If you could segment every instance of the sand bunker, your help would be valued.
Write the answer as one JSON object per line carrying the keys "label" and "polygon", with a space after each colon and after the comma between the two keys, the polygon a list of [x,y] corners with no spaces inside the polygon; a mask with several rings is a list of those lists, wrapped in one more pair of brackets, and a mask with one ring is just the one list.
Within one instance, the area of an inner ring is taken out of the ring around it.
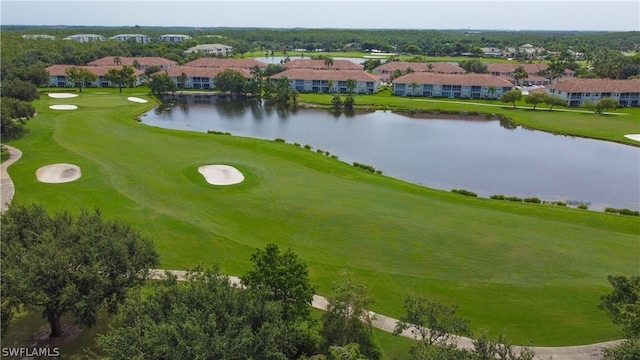
{"label": "sand bunker", "polygon": [[65,163],[47,165],[37,169],[36,174],[38,181],[45,183],[62,183],[74,181],[81,177],[81,172],[80,168],[76,165]]}
{"label": "sand bunker", "polygon": [[627,137],[626,138],[637,141],[640,141],[640,134],[628,134],[623,136]]}
{"label": "sand bunker", "polygon": [[147,100],[135,97],[129,97],[126,99],[133,102],[141,103],[145,103],[149,102]]}
{"label": "sand bunker", "polygon": [[52,105],[48,108],[55,110],[76,110],[78,107],[75,105]]}
{"label": "sand bunker", "polygon": [[239,183],[243,181],[244,177],[242,173],[234,167],[225,165],[206,165],[198,167],[198,170],[205,178],[208,183],[214,185],[230,185]]}
{"label": "sand bunker", "polygon": [[52,98],[56,98],[60,99],[65,98],[73,98],[78,96],[77,94],[67,93],[51,93],[47,95]]}

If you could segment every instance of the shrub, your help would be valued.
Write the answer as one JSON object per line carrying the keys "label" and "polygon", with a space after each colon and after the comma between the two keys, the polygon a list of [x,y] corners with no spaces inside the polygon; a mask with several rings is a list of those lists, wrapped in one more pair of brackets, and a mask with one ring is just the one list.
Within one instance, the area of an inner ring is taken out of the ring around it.
{"label": "shrub", "polygon": [[587,210],[588,210],[588,205],[587,205],[583,203],[581,205],[580,203],[577,207],[578,209]]}
{"label": "shrub", "polygon": [[614,213],[624,215],[636,216],[640,216],[640,211],[636,211],[625,208],[623,209],[619,209],[608,207],[604,208],[604,212]]}
{"label": "shrub", "polygon": [[316,152],[320,154],[324,154],[324,150],[320,149],[317,149]]}
{"label": "shrub", "polygon": [[292,144],[295,146],[299,147],[302,146],[298,143],[296,142]]}
{"label": "shrub", "polygon": [[491,195],[490,198],[496,200],[505,200],[505,196],[501,194],[497,195]]}
{"label": "shrub", "polygon": [[276,138],[275,140],[276,142],[280,142],[284,143],[285,141],[285,139],[281,138]]}
{"label": "shrub", "polygon": [[508,196],[510,197],[505,197],[505,200],[515,202],[522,202],[523,200],[524,199],[514,196]]}
{"label": "shrub", "polygon": [[376,173],[377,174],[381,175],[383,173],[382,170],[377,170]]}
{"label": "shrub", "polygon": [[309,145],[307,144],[303,146],[305,147],[303,148],[310,150],[313,148]]}
{"label": "shrub", "polygon": [[208,134],[223,135],[230,135],[232,134],[228,132],[216,131],[212,130],[208,130],[207,132]]}
{"label": "shrub", "polygon": [[540,204],[542,201],[538,198],[534,197],[532,198],[526,198],[525,197],[524,202]]}
{"label": "shrub", "polygon": [[463,189],[452,189],[451,192],[466,196],[475,197],[477,197],[477,194],[473,192]]}
{"label": "shrub", "polygon": [[338,156],[336,155],[332,155],[330,156],[334,159],[338,159]]}

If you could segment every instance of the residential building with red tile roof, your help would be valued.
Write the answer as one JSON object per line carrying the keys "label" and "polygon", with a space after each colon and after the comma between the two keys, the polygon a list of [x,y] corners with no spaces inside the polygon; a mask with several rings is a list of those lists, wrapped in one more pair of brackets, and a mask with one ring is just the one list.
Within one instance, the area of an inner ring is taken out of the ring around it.
{"label": "residential building with red tile roof", "polygon": [[324,70],[302,69],[290,69],[274,75],[269,78],[275,81],[285,76],[289,81],[292,88],[300,92],[332,92],[347,93],[347,80],[352,79],[356,81],[356,86],[353,93],[372,94],[376,92],[380,84],[378,78],[372,74],[363,71],[355,70]]}
{"label": "residential building with red tile roof", "polygon": [[357,70],[361,71],[364,69],[364,65],[353,62],[348,60],[340,59],[334,59],[332,64],[328,66],[323,59],[295,59],[288,62],[283,63],[282,66],[288,69],[295,69],[336,70]]}
{"label": "residential building with red tile roof", "polygon": [[[98,76],[97,80],[93,82],[83,84],[84,87],[108,87],[115,86],[110,82],[104,78],[110,69],[121,69],[123,66],[85,66],[63,65],[53,65],[44,69],[50,74],[50,79],[49,86],[56,87],[74,87],[76,84],[67,80],[66,75],[67,69],[74,67],[83,68]],[[144,70],[134,69],[134,74],[137,80],[135,86],[137,86],[141,84],[143,80]]]}
{"label": "residential building with red tile roof", "polygon": [[502,78],[488,74],[467,74],[463,75],[455,74],[442,74],[430,72],[415,72],[400,77],[394,80],[394,94],[401,96],[412,95],[431,97],[460,98],[487,99],[499,99],[505,91],[513,90],[513,84]]}
{"label": "residential building with red tile roof", "polygon": [[[490,74],[506,78],[515,83],[515,79],[514,77],[515,71],[518,67],[522,67],[527,73],[528,77],[522,80],[525,83],[535,85],[547,85],[552,82],[544,76],[544,72],[550,66],[545,63],[515,63],[511,62],[509,63],[492,63],[487,66],[487,68]],[[575,76],[575,72],[569,69],[566,69],[563,76],[567,77],[571,77]]]}
{"label": "residential building with red tile roof", "polygon": [[184,72],[187,78],[183,88],[190,89],[214,89],[215,87],[214,77],[224,70],[233,70],[239,72],[247,79],[251,78],[250,70],[243,68],[232,68],[210,67],[177,66],[167,69],[168,76],[169,75],[179,87],[182,87],[178,79]]}
{"label": "residential building with red tile roof", "polygon": [[[167,69],[177,64],[177,62],[160,57],[119,57],[120,65],[134,66],[134,63],[137,63],[137,69],[144,69],[150,66],[158,66],[162,69]],[[103,58],[90,62],[86,65],[91,66],[112,66],[116,65],[116,56],[108,56]]]}
{"label": "residential building with red tile roof", "polygon": [[256,66],[263,68],[267,67],[267,63],[255,59],[249,58],[236,59],[224,58],[217,58],[203,57],[187,63],[186,62],[185,66],[197,67],[204,67],[227,68],[239,68],[250,69]]}
{"label": "residential building with red tile roof", "polygon": [[448,74],[465,74],[466,70],[456,65],[446,62],[434,62],[428,63],[393,61],[381,65],[375,68],[374,73],[380,76],[380,81],[390,81],[390,75],[394,73],[394,71],[399,70],[405,73],[409,68],[414,72],[430,72]]}
{"label": "residential building with red tile roof", "polygon": [[617,100],[623,106],[639,106],[640,96],[640,79],[626,80],[596,79],[575,79],[565,80],[546,87],[546,93],[563,99],[568,101],[568,106],[573,107],[580,106],[587,101],[596,102],[606,97]]}

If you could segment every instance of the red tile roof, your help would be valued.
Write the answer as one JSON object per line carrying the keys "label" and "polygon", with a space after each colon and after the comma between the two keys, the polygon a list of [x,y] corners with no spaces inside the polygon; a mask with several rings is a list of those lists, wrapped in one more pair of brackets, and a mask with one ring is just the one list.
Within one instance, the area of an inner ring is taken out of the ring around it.
{"label": "red tile roof", "polygon": [[170,76],[175,77],[180,76],[183,72],[189,77],[200,77],[213,78],[219,73],[227,69],[237,71],[244,75],[247,79],[251,77],[250,70],[243,68],[238,68],[204,67],[198,67],[188,66],[176,66],[171,68],[166,71]]}
{"label": "red tile roof", "polygon": [[432,64],[432,68],[431,72],[442,73],[458,73],[463,74],[467,71],[460,67],[447,62],[434,62],[430,63],[412,62],[390,62],[379,66],[374,69],[375,73],[380,73],[383,71],[387,71],[391,73],[397,69],[404,71],[409,68],[417,72],[428,72],[428,64]]}
{"label": "red tile roof", "polygon": [[216,58],[211,58],[205,57],[186,63],[185,66],[200,67],[213,67],[232,68],[230,67],[250,69],[255,66],[262,68],[266,67],[267,63],[253,59],[248,58],[242,59]]}
{"label": "red tile roof", "polygon": [[[117,69],[121,69],[123,66],[77,66],[75,67],[87,69],[92,73],[98,76],[102,76],[106,75],[109,70],[114,68]],[[66,70],[69,68],[74,67],[74,65],[53,65],[44,69],[52,76],[66,76]],[[134,75],[139,76],[145,72],[142,70],[134,69]]]}
{"label": "red tile roof", "polygon": [[333,60],[333,64],[329,69],[325,64],[325,60],[303,59],[294,59],[289,62],[281,64],[286,68],[291,69],[314,69],[319,70],[323,69],[340,70],[363,70],[364,65],[355,63],[351,61],[342,59],[337,59]]}
{"label": "red tile roof", "polygon": [[[178,63],[164,58],[158,57],[120,57],[121,65],[133,66],[134,60],[137,60],[140,65],[144,67],[154,65],[168,67],[173,66]],[[113,56],[109,56],[88,63],[87,65],[92,66],[113,66],[115,65],[114,61],[115,57]]]}
{"label": "red tile roof", "polygon": [[631,92],[636,93],[640,93],[640,79],[626,80],[596,79],[586,79],[568,78],[564,81],[561,81],[555,84],[549,85],[545,88],[560,90],[569,93],[598,92],[625,93]]}
{"label": "red tile roof", "polygon": [[539,71],[547,69],[549,65],[545,63],[492,63],[487,66],[488,71],[491,73],[513,73],[518,67],[522,66],[527,73],[530,74],[538,73]]}
{"label": "red tile roof", "polygon": [[366,72],[357,70],[324,70],[302,69],[290,69],[274,75],[269,78],[274,79],[278,79],[284,76],[291,80],[297,79],[298,80],[321,80],[344,81],[351,79],[358,81],[374,82],[378,82],[378,77]]}
{"label": "red tile roof", "polygon": [[466,74],[462,75],[456,74],[442,74],[430,72],[415,72],[400,77],[394,80],[394,83],[403,83],[408,84],[414,82],[418,84],[458,85],[478,86],[514,87],[512,83],[502,78],[488,74]]}

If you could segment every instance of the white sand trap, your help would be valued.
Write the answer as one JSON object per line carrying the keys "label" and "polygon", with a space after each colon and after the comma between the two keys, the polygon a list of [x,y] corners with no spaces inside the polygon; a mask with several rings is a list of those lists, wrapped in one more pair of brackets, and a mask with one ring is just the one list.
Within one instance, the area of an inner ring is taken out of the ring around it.
{"label": "white sand trap", "polygon": [[37,169],[36,174],[38,181],[45,183],[62,183],[74,181],[81,177],[81,172],[80,168],[76,165],[65,163],[47,165]]}
{"label": "white sand trap", "polygon": [[225,165],[206,165],[198,167],[198,170],[205,178],[208,183],[214,185],[230,185],[239,183],[243,181],[244,177],[242,173],[234,167]]}
{"label": "white sand trap", "polygon": [[129,97],[126,99],[133,102],[141,103],[145,103],[149,102],[147,100],[135,97]]}
{"label": "white sand trap", "polygon": [[79,108],[75,105],[52,105],[48,107],[54,110],[75,110]]}
{"label": "white sand trap", "polygon": [[73,98],[78,96],[77,94],[67,93],[51,93],[47,95],[52,98],[56,98],[60,99],[65,98]]}
{"label": "white sand trap", "polygon": [[626,138],[637,141],[640,141],[640,134],[628,134],[623,136],[627,137]]}

